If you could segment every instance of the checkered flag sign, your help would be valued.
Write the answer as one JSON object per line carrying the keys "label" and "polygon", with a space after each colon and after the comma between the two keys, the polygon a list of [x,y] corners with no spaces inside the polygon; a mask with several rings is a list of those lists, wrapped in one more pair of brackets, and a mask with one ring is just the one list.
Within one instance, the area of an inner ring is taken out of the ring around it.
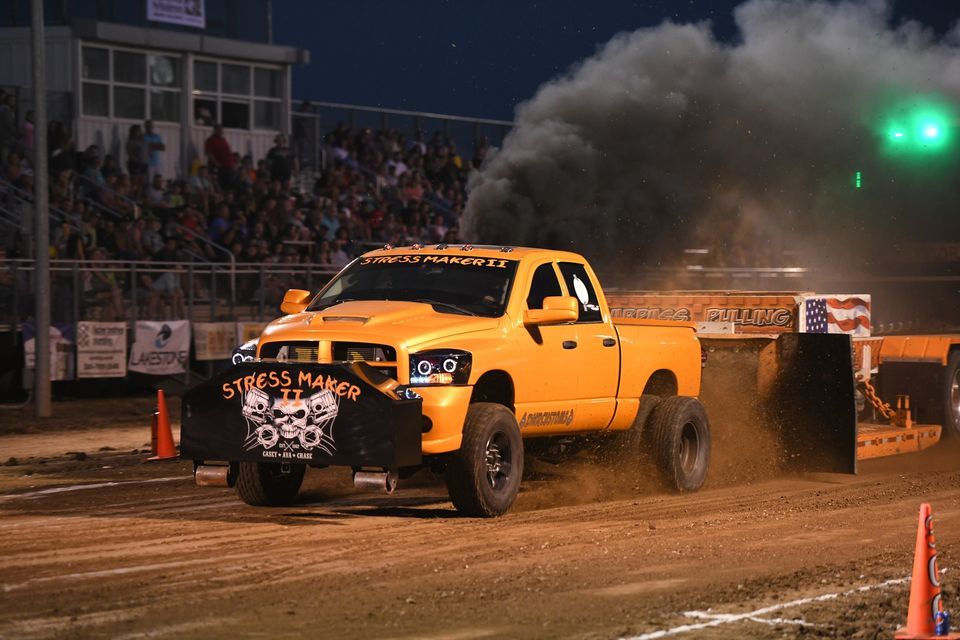
{"label": "checkered flag sign", "polygon": [[80,349],[90,347],[90,341],[89,337],[90,333],[90,328],[88,323],[82,322],[77,323],[77,345]]}

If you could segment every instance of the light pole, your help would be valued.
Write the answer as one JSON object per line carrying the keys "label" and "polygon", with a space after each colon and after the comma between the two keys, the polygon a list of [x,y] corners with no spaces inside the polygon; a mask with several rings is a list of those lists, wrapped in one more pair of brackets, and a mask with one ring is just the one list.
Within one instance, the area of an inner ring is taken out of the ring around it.
{"label": "light pole", "polygon": [[35,416],[48,418],[51,414],[50,345],[49,333],[50,319],[49,234],[48,172],[47,165],[47,122],[45,92],[45,53],[43,0],[32,0],[32,68],[34,115],[34,193],[35,245],[35,362],[34,374]]}

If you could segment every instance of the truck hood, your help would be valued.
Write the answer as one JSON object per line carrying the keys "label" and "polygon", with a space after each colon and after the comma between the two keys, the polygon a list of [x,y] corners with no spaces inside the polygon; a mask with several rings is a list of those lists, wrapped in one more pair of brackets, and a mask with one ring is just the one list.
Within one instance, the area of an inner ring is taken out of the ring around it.
{"label": "truck hood", "polygon": [[415,345],[445,337],[478,331],[491,330],[498,327],[499,319],[436,312],[430,304],[399,301],[349,301],[315,312],[305,312],[282,317],[270,323],[263,332],[263,341],[288,340],[332,339],[345,338],[353,340],[359,337],[374,339],[388,338],[389,342],[394,344]]}

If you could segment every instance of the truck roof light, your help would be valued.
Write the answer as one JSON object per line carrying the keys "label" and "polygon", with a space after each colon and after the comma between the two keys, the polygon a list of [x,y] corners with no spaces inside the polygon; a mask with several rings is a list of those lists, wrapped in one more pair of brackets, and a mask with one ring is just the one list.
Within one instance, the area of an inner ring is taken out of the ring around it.
{"label": "truck roof light", "polygon": [[422,249],[422,246],[418,243],[416,243],[411,246],[412,251],[413,250],[418,250]]}
{"label": "truck roof light", "polygon": [[471,244],[466,244],[461,247],[462,252],[463,251],[469,251],[473,249],[473,245]]}
{"label": "truck roof light", "polygon": [[507,246],[503,246],[500,248],[500,252],[507,253],[513,252],[515,248]]}
{"label": "truck roof light", "polygon": [[444,243],[441,243],[436,245],[436,249],[439,250],[444,250],[448,248],[448,245]]}
{"label": "truck roof light", "polygon": [[382,250],[392,250],[394,247],[390,244],[388,243],[383,245]]}

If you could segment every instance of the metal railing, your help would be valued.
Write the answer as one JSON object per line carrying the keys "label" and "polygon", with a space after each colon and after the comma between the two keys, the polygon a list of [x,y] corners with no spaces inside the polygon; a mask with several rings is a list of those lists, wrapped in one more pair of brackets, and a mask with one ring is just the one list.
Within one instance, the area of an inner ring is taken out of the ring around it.
{"label": "metal railing", "polygon": [[[73,322],[84,320],[186,319],[193,321],[269,320],[279,315],[279,306],[285,292],[291,288],[320,289],[339,269],[331,265],[307,264],[172,262],[100,260],[69,260],[53,259],[51,263],[51,312],[53,322]],[[15,326],[29,317],[33,310],[34,264],[32,260],[15,259],[0,263],[0,325]]]}
{"label": "metal railing", "polygon": [[[84,320],[187,319],[192,321],[241,320],[263,321],[277,316],[284,293],[291,288],[319,289],[339,270],[335,265],[225,262],[180,262],[56,259],[51,261],[52,317],[55,322],[73,322]],[[719,289],[801,289],[810,272],[800,268],[709,268],[692,266],[684,268],[638,268],[625,283],[630,289]],[[0,263],[0,325],[15,325],[28,317],[33,310],[33,260],[15,259]]]}
{"label": "metal railing", "polygon": [[[285,292],[292,287],[317,291],[340,269],[332,264],[236,263],[65,260],[55,259],[51,261],[51,313],[53,322],[183,319],[198,322],[227,321],[267,321],[280,315],[279,307]],[[872,295],[878,330],[894,326],[934,328],[939,331],[960,326],[960,305],[955,303],[960,274],[907,276],[866,273],[843,273],[799,267],[712,267],[693,264],[679,267],[642,267],[601,278],[608,293],[627,290],[667,291],[672,290],[807,291]],[[0,260],[0,334],[32,316],[34,301],[34,268],[32,260]]]}
{"label": "metal railing", "polygon": [[[33,207],[33,194],[21,189],[4,179],[0,179],[0,208],[3,212],[5,218],[15,219],[19,213],[12,208],[14,203],[18,209],[22,207]],[[58,223],[67,223],[76,231],[82,231],[81,221],[78,216],[67,212],[50,204],[49,209],[51,219]],[[11,204],[10,199],[16,202]]]}
{"label": "metal railing", "polygon": [[100,194],[104,192],[109,194],[111,198],[118,200],[127,204],[131,211],[130,217],[135,218],[139,217],[141,208],[138,202],[128,196],[121,194],[107,184],[106,183],[100,184],[88,177],[80,173],[75,173],[75,186],[79,183],[88,185],[89,189],[78,189],[78,192],[86,193],[88,199],[94,200],[103,208],[113,211],[115,215],[122,218],[127,216],[122,213],[112,209],[103,203],[98,199]]}

